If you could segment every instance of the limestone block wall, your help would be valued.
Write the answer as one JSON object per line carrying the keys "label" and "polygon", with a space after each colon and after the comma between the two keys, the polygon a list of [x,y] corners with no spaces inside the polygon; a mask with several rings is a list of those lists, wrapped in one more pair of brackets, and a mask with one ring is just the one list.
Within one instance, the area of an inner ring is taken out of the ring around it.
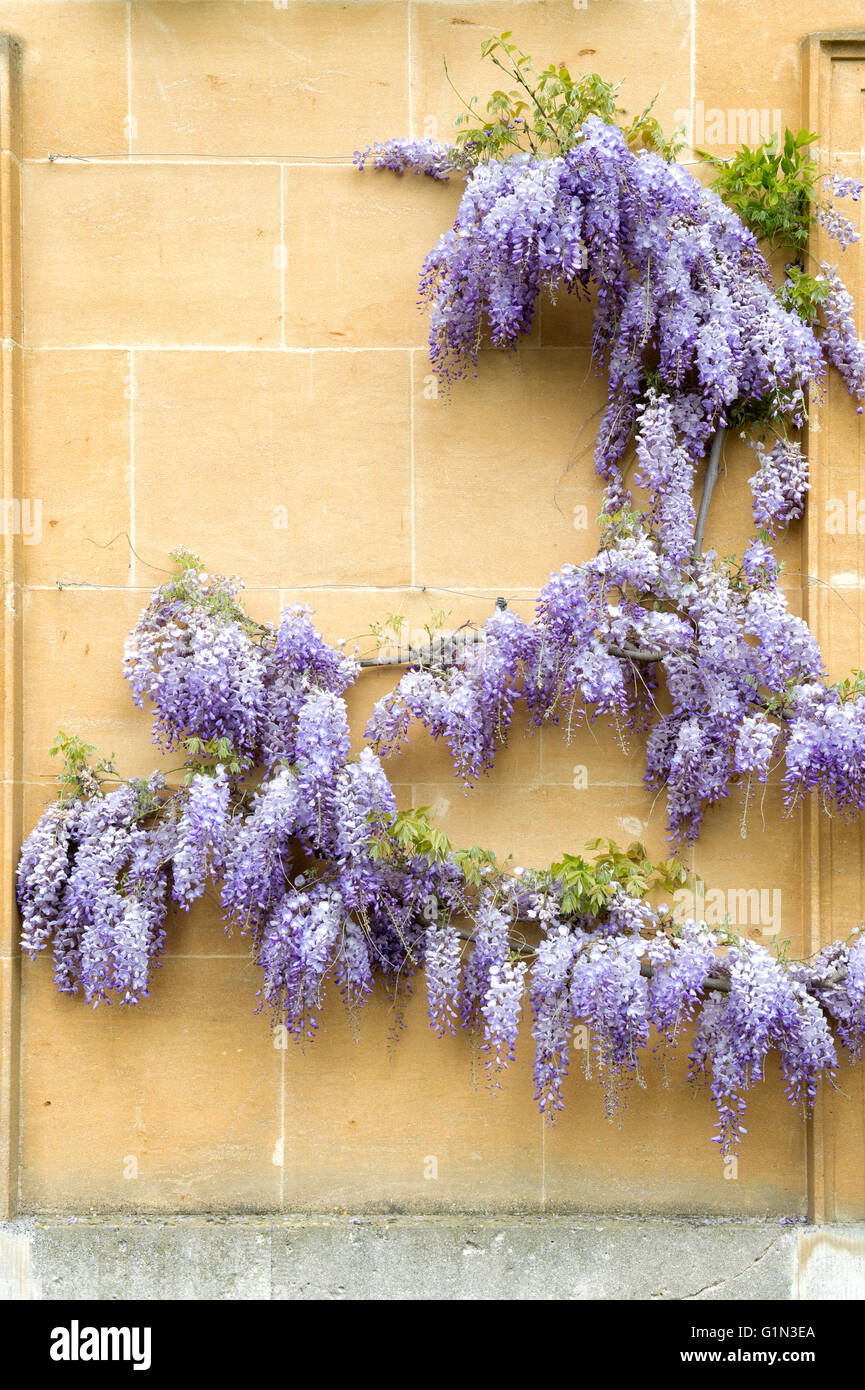
{"label": "limestone block wall", "polygon": [[[57,728],[80,732],[132,776],[160,765],[146,717],[133,708],[120,668],[123,639],[179,544],[201,553],[211,569],[243,575],[251,613],[272,620],[288,601],[311,602],[328,639],[360,637],[397,609],[415,630],[442,608],[450,625],[487,616],[499,594],[526,615],[551,570],[595,553],[598,490],[589,455],[605,384],[591,372],[586,308],[549,301],[516,357],[482,352],[477,374],[444,398],[433,390],[415,287],[423,256],[454,216],[459,188],[354,170],[353,150],[388,135],[447,134],[458,108],[441,60],[462,92],[487,94],[497,74],[479,61],[480,40],[507,28],[540,61],[563,60],[624,81],[623,101],[638,111],[655,95],[662,125],[687,117],[696,141],[725,153],[769,127],[820,123],[827,147],[861,172],[862,10],[857,0],[573,0],[187,3],[101,0],[0,1],[3,48],[0,211],[4,500],[21,504],[4,521],[4,732],[0,1181],[8,1211],[608,1211],[862,1218],[864,1094],[858,1073],[846,1073],[809,1128],[786,1104],[776,1074],[754,1093],[738,1175],[726,1177],[713,1145],[711,1102],[684,1087],[684,1055],[662,1076],[651,1060],[619,1128],[607,1125],[599,1086],[574,1069],[560,1123],[545,1131],[532,1099],[530,1038],[494,1099],[475,1081],[468,1041],[436,1041],[427,1028],[421,979],[396,1048],[386,999],[368,1006],[357,1041],[337,999],[307,1052],[284,1047],[255,1007],[256,973],[242,941],[225,937],[214,901],[175,921],[150,999],[135,1009],[91,1009],[54,991],[49,960],[20,962],[11,882],[17,848],[54,790],[50,745]],[[449,836],[539,865],[599,834],[665,851],[664,811],[642,788],[642,747],[599,725],[568,744],[554,728],[527,738],[519,727],[490,777],[465,796],[444,752],[421,733],[388,768],[403,805],[426,804]],[[771,785],[742,837],[736,800],[709,814],[693,866],[742,908],[746,933],[788,937],[794,954],[847,930],[862,914],[860,832],[829,830],[808,813],[783,819],[780,789]],[[860,489],[861,429],[851,406],[832,391],[812,443],[818,476],[809,520],[782,543],[791,601],[817,624],[838,674],[861,662],[859,540],[825,532],[826,502]],[[731,442],[707,540],[726,554],[748,539],[747,454]],[[350,700],[355,734],[395,675],[365,672]],[[780,896],[780,923],[753,909],[754,892]],[[862,305],[862,260],[848,250],[844,273]],[[838,49],[805,38],[818,31],[853,33]]]}

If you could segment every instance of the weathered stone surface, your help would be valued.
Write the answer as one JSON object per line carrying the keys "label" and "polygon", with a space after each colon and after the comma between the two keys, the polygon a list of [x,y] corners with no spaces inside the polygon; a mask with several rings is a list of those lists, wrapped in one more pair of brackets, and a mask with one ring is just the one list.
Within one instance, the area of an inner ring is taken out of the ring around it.
{"label": "weathered stone surface", "polygon": [[343,1300],[739,1300],[826,1297],[861,1297],[863,1229],[844,1228],[845,1250],[840,1264],[832,1264],[838,1234],[828,1228],[799,1231],[770,1223],[602,1220],[530,1217],[480,1219],[469,1217],[216,1217],[40,1218],[0,1226],[0,1297],[10,1299],[93,1298]]}
{"label": "weathered stone surface", "polygon": [[833,1226],[804,1230],[799,1234],[797,1268],[797,1297],[804,1299],[825,1301],[865,1299],[865,1227],[860,1225]]}

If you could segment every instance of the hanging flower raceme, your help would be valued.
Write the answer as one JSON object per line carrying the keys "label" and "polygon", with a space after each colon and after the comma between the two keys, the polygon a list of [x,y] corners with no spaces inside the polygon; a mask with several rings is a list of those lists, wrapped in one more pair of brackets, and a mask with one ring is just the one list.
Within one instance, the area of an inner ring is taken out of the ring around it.
{"label": "hanging flower raceme", "polygon": [[758,471],[749,481],[754,496],[753,513],[757,525],[772,532],[803,516],[807,491],[810,486],[808,479],[808,462],[797,442],[779,438],[767,452],[759,442],[754,446],[759,464]]}
{"label": "hanging flower raceme", "polygon": [[637,407],[638,421],[636,437],[636,453],[639,466],[634,482],[649,490],[652,508],[649,520],[664,537],[666,555],[677,565],[687,564],[694,546],[695,511],[692,496],[697,455],[692,442],[680,436],[676,399],[650,388],[643,403]]}
{"label": "hanging flower raceme", "polygon": [[170,749],[192,735],[209,746],[223,742],[228,752],[245,766],[259,765],[269,769],[280,759],[292,762],[296,757],[295,729],[305,703],[316,690],[340,696],[355,679],[359,668],[354,662],[326,644],[311,622],[309,608],[292,604],[284,610],[278,628],[255,624],[238,604],[241,580],[207,574],[196,558],[181,552],[182,568],[178,578],[156,590],[129,637],[125,649],[124,672],[131,685],[135,702],[142,708],[146,697],[154,704],[154,742]]}
{"label": "hanging flower raceme", "polygon": [[385,871],[381,861],[374,859],[375,837],[385,837],[396,815],[396,802],[393,790],[379,760],[369,748],[363,748],[356,762],[347,763],[337,774],[330,810],[330,821],[327,851],[338,872],[341,892],[347,906],[360,911],[373,900],[383,887]]}
{"label": "hanging flower raceme", "polygon": [[83,811],[82,801],[76,800],[57,800],[44,812],[22,846],[17,869],[17,899],[22,922],[21,943],[23,949],[33,958],[47,946],[54,932],[62,929],[64,920],[64,901],[70,867],[77,843],[76,830]]}
{"label": "hanging flower raceme", "polygon": [[571,992],[571,971],[577,953],[587,939],[585,933],[559,918],[554,905],[547,901],[539,908],[538,915],[543,931],[536,959],[530,973],[531,999],[533,1017],[532,1036],[535,1043],[534,1080],[536,1098],[542,1115],[551,1120],[564,1106],[563,1085],[568,1069],[574,1019]]}
{"label": "hanging flower raceme", "polygon": [[647,943],[645,959],[652,971],[648,988],[648,1009],[650,1020],[667,1043],[674,1046],[683,1027],[691,1021],[701,1003],[708,980],[722,969],[717,956],[718,938],[705,924],[688,918],[673,938],[662,929],[663,919],[659,917],[659,924]]}
{"label": "hanging flower raceme", "polygon": [[[733,402],[771,397],[778,412],[801,424],[807,383],[823,378],[826,359],[840,365],[851,391],[858,391],[851,307],[834,281],[825,306],[826,327],[821,338],[775,295],[771,274],[752,234],[714,192],[702,188],[687,169],[649,153],[630,151],[619,128],[591,116],[575,135],[573,149],[558,157],[518,154],[469,169],[455,223],[428,255],[421,274],[421,298],[430,308],[430,360],[445,383],[475,363],[485,332],[494,346],[513,347],[530,328],[542,290],[596,295],[592,349],[596,365],[609,373],[609,403],[599,431],[596,461],[600,473],[612,479],[642,410],[657,411],[658,390],[644,390],[651,360],[675,418],[658,436],[646,420],[641,461],[646,478],[668,470],[681,497],[716,425],[724,424]],[[376,167],[414,168],[441,180],[449,169],[446,146],[394,141],[376,149]],[[682,538],[689,519],[663,491],[656,497],[673,545],[688,550]],[[461,162],[452,151],[450,168]]]}
{"label": "hanging flower raceme", "polygon": [[451,752],[457,772],[470,784],[492,764],[497,748],[504,742],[518,698],[517,682],[521,669],[532,660],[537,636],[516,614],[507,609],[487,619],[478,641],[464,644],[457,664],[407,672],[394,689],[373,709],[366,736],[381,753],[394,752],[404,743],[412,720],[423,723],[435,739],[441,737]]}
{"label": "hanging flower raceme", "polygon": [[461,968],[462,942],[456,929],[449,920],[440,921],[436,912],[428,927],[425,944],[424,963],[427,985],[428,1010],[431,1026],[438,1036],[455,1035],[459,1016],[458,1002],[461,994]]}
{"label": "hanging flower raceme", "polygon": [[279,759],[292,763],[298,759],[297,730],[301,711],[307,699],[317,690],[340,697],[355,680],[359,669],[355,662],[324,642],[311,620],[311,609],[301,605],[290,605],[283,610],[273,644],[265,642],[262,648],[264,693],[258,731],[257,763],[270,770]]}
{"label": "hanging flower raceme", "polygon": [[282,1023],[290,1034],[298,1038],[311,1038],[316,1031],[326,980],[336,962],[346,915],[338,889],[321,881],[308,883],[301,875],[294,885],[288,888],[269,912],[255,949],[256,963],[262,968],[264,977],[260,993],[262,1004],[270,1009],[275,1021]]}
{"label": "hanging flower raceme", "polygon": [[121,1002],[132,1003],[148,993],[149,973],[164,945],[173,831],[169,823],[148,824],[157,811],[165,782],[158,773],[147,782],[126,783],[114,791],[82,801],[61,802],[48,809],[26,841],[19,866],[18,897],[24,923],[21,943],[32,956],[45,949],[53,938],[54,980],[61,993],[82,993],[87,1001],[96,1004],[114,992]]}
{"label": "hanging flower raceme", "polygon": [[829,1017],[840,1042],[855,1059],[860,1058],[865,1044],[865,937],[862,926],[855,927],[849,941],[832,943],[820,951],[812,960],[794,964],[791,968],[791,976],[801,983]]}
{"label": "hanging flower raceme", "polygon": [[[849,392],[861,402],[865,394],[865,346],[856,334],[853,299],[840,277],[837,268],[822,262],[821,273],[828,285],[828,292],[820,305],[825,324],[821,341],[826,358],[837,368],[845,383]],[[857,412],[862,413],[861,403]]]}
{"label": "hanging flower raceme", "polygon": [[510,948],[509,933],[513,909],[506,903],[497,902],[494,892],[487,890],[481,894],[475,917],[475,943],[470,959],[463,973],[461,1016],[463,1028],[479,1028],[490,1074],[494,1076],[513,1059],[520,1019],[526,962],[513,960]]}
{"label": "hanging flower raceme", "polygon": [[[853,222],[839,211],[832,203],[822,202],[816,207],[815,216],[817,221],[831,238],[839,242],[842,250],[846,250],[849,245],[854,244],[859,240],[859,233]],[[857,202],[863,190],[863,182],[850,176],[843,176],[836,173],[826,176],[822,181],[822,187],[837,199],[848,197]]]}
{"label": "hanging flower raceme", "polygon": [[865,697],[859,694],[845,700],[838,691],[816,683],[803,683],[796,688],[790,698],[789,736],[785,752],[784,788],[788,805],[794,805],[807,794],[816,792],[828,809],[835,805],[848,814],[865,809]]}
{"label": "hanging flower raceme", "polygon": [[248,815],[238,822],[227,848],[223,870],[222,903],[231,918],[244,930],[257,935],[263,928],[270,910],[281,900],[292,867],[294,842],[308,835],[310,819],[309,811],[303,799],[297,775],[290,768],[282,767],[254,794]]}
{"label": "hanging flower raceme", "polygon": [[233,750],[248,763],[254,756],[264,701],[263,672],[260,646],[254,643],[236,601],[241,581],[210,575],[191,562],[171,584],[158,588],[127,639],[123,671],[130,683],[136,704],[143,709],[145,697],[154,702],[154,742],[170,750],[192,733],[204,741],[227,740]]}
{"label": "hanging flower raceme", "polygon": [[729,983],[728,992],[711,991],[701,1013],[691,1056],[691,1076],[708,1069],[711,1073],[711,1092],[719,1114],[716,1140],[724,1155],[734,1152],[747,1131],[742,1122],[745,1106],[745,1092],[763,1076],[768,1051],[778,1049],[791,1103],[812,1107],[818,1078],[827,1070],[831,1075],[838,1068],[837,1055],[825,1015],[800,982],[791,978],[776,959],[755,943],[743,941],[730,949],[724,965]]}
{"label": "hanging flower raceme", "polygon": [[178,822],[172,854],[172,899],[186,909],[203,894],[208,878],[217,878],[221,875],[229,829],[231,786],[224,767],[218,763],[213,773],[199,773],[192,776]]}
{"label": "hanging flower raceme", "polygon": [[648,1042],[649,1030],[648,987],[639,967],[647,945],[638,934],[629,932],[588,939],[575,957],[571,975],[570,1002],[572,1016],[586,1024],[590,1031],[595,1058],[604,1089],[608,1116],[612,1117],[623,1102],[627,1085],[637,1074],[640,1052]]}
{"label": "hanging flower raceme", "polygon": [[761,783],[767,780],[779,734],[778,728],[763,714],[746,716],[739,729],[735,746],[733,764],[735,772],[756,777]]}

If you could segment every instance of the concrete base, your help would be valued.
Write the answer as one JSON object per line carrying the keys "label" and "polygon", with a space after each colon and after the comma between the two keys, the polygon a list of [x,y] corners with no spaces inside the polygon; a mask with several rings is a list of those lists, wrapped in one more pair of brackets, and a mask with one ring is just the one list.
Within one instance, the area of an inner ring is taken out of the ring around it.
{"label": "concrete base", "polygon": [[372,1217],[28,1217],[0,1226],[0,1299],[248,1299],[639,1300],[851,1300],[865,1298],[865,1226],[784,1227],[750,1222],[570,1218]]}

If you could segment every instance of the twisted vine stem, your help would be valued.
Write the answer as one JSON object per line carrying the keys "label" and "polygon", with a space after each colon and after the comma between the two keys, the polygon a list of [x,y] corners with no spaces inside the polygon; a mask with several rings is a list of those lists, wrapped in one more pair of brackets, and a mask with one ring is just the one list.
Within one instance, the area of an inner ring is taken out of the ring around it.
{"label": "twisted vine stem", "polygon": [[713,435],[696,523],[693,556],[694,564],[698,561],[701,555],[706,525],[714,488],[718,478],[720,459],[726,432],[724,427],[719,427]]}

